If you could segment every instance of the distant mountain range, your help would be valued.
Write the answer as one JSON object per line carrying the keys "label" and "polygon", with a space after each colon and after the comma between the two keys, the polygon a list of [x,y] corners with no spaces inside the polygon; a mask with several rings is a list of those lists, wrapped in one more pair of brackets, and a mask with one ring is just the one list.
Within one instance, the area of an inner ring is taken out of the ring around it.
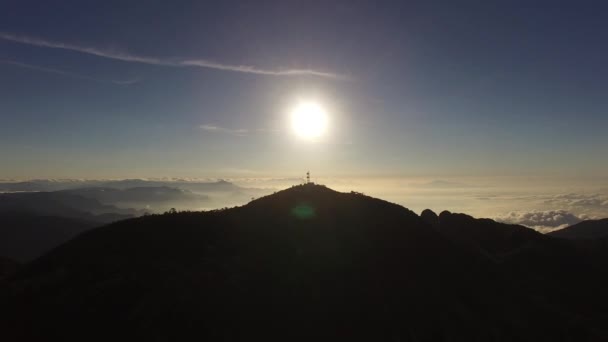
{"label": "distant mountain range", "polygon": [[258,191],[261,189],[255,189],[243,188],[229,182],[223,180],[213,181],[195,181],[173,180],[157,180],[135,179],[124,179],[122,180],[36,180],[13,182],[0,182],[0,192],[20,192],[43,191],[52,191],[69,190],[87,188],[100,188],[123,189],[149,187],[157,188],[162,187],[174,188],[188,190],[195,192],[205,192],[205,193],[238,191],[247,190]]}
{"label": "distant mountain range", "polygon": [[133,208],[157,213],[173,208],[188,210],[210,209],[243,204],[254,198],[272,193],[274,189],[263,189],[242,187],[223,180],[210,182],[192,181],[171,181],[157,180],[127,179],[125,180],[36,180],[20,182],[0,182],[0,192],[14,193],[19,192],[65,192],[97,200],[101,203],[122,208]]}
{"label": "distant mountain range", "polygon": [[63,192],[21,192],[17,193],[0,193],[0,213],[7,212],[33,213],[41,215],[56,216],[83,219],[96,222],[105,223],[135,216],[144,212],[133,209],[122,209],[112,205],[104,204],[93,198],[82,196],[75,193]]}
{"label": "distant mountain range", "polygon": [[[177,181],[170,182],[141,180],[121,180],[119,181],[34,181],[14,183],[0,183],[0,189],[6,193],[0,193],[0,255],[21,261],[28,261],[57,246],[85,230],[108,223],[149,213],[162,213],[174,208],[178,210],[199,210],[203,208],[213,208],[245,203],[255,196],[269,192],[271,190],[243,188],[225,181],[209,182],[210,183]],[[170,184],[174,187],[163,185]]]}
{"label": "distant mountain range", "polygon": [[111,188],[83,188],[61,191],[64,193],[72,194],[86,198],[95,200],[107,205],[111,205],[122,208],[137,208],[152,212],[161,212],[169,210],[171,208],[200,208],[210,203],[210,195],[196,194],[188,190],[163,186],[160,187],[141,187],[121,189]]}
{"label": "distant mountain range", "polygon": [[89,230],[23,267],[0,285],[0,329],[9,340],[106,341],[112,338],[139,340],[185,340],[380,341],[608,341],[608,243],[603,239],[591,242],[556,238],[522,227],[446,212],[437,215],[428,209],[419,216],[404,207],[357,193],[340,193],[318,185],[302,185],[251,201],[248,205],[222,210],[151,215],[122,221]]}

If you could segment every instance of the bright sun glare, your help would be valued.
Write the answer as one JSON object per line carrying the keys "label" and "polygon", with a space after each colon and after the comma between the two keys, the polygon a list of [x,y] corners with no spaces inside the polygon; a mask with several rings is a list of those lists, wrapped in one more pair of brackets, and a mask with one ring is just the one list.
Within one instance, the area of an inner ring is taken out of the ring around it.
{"label": "bright sun glare", "polygon": [[291,121],[294,132],[299,136],[306,139],[315,139],[320,137],[325,131],[327,127],[327,120],[328,122],[327,114],[324,108],[317,103],[309,102],[305,102],[297,105],[293,110],[291,114]]}

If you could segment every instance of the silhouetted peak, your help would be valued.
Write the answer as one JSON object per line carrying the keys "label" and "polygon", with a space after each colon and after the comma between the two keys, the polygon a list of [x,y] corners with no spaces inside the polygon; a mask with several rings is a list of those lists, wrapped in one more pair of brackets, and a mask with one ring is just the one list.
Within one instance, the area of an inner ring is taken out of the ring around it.
{"label": "silhouetted peak", "polygon": [[356,217],[374,220],[393,220],[398,223],[404,220],[413,225],[421,222],[419,217],[414,212],[397,204],[368,196],[358,192],[339,192],[322,185],[309,183],[298,185],[252,201],[240,209],[258,217],[265,216],[269,220],[287,216],[307,219],[330,220],[335,221],[337,216],[350,219]]}
{"label": "silhouetted peak", "polygon": [[435,228],[438,226],[439,222],[439,218],[436,213],[429,209],[425,209],[421,214],[420,216],[423,221],[428,224]]}
{"label": "silhouetted peak", "polygon": [[260,200],[274,200],[290,198],[298,198],[300,199],[321,196],[339,195],[343,193],[341,193],[331,189],[325,186],[312,183],[306,183],[308,184],[296,185],[291,187],[284,190],[279,191],[267,196],[260,198]]}
{"label": "silhouetted peak", "polygon": [[447,218],[453,214],[450,211],[446,210],[442,211],[439,215],[439,220],[441,220]]}
{"label": "silhouetted peak", "polygon": [[439,222],[438,231],[451,240],[465,246],[472,247],[479,250],[484,254],[494,259],[500,259],[513,252],[519,250],[525,246],[530,246],[544,243],[548,239],[532,229],[526,227],[501,223],[485,218],[475,218],[469,215],[461,213],[452,213],[448,211],[443,211],[439,216]]}
{"label": "silhouetted peak", "polygon": [[[596,297],[587,286],[597,284],[597,294],[605,288],[606,281],[595,271],[608,269],[601,264],[587,273],[578,272],[579,266],[599,258],[585,259],[569,252],[570,248],[561,241],[539,234],[529,229],[444,211],[440,216],[439,229],[433,229],[423,222],[424,218],[437,220],[437,215],[428,209],[419,216],[399,205],[354,192],[338,192],[321,185],[305,184],[280,191],[235,208],[205,212],[187,212],[148,216],[122,221],[84,233],[19,269],[10,279],[10,289],[15,289],[14,298],[5,304],[1,286],[0,322],[9,327],[9,340],[40,340],[39,329],[49,329],[49,336],[75,341],[91,331],[98,331],[97,340],[106,340],[124,328],[133,340],[168,336],[167,340],[182,340],[197,334],[233,340],[257,339],[275,334],[283,340],[312,340],[330,334],[333,340],[346,340],[369,333],[369,337],[354,340],[486,340],[496,335],[523,341],[558,338],[562,333],[556,321],[565,321],[580,313],[564,299],[561,283],[572,278],[567,288],[591,294],[584,302],[592,304]],[[403,337],[395,335],[395,322],[404,322]],[[556,256],[566,261],[544,272],[545,267],[550,267]],[[599,331],[595,326],[581,326],[583,333]],[[273,324],[261,324],[249,317],[260,317]],[[562,273],[562,264],[570,267],[575,273]],[[302,338],[301,333],[311,331],[315,336]],[[11,333],[24,334],[23,338],[11,338]]]}
{"label": "silhouetted peak", "polygon": [[440,212],[439,218],[440,220],[445,219],[456,220],[463,221],[461,220],[467,221],[476,220],[475,218],[469,215],[462,213],[451,213],[451,212],[447,210]]}
{"label": "silhouetted peak", "polygon": [[294,200],[296,201],[307,200],[312,200],[324,202],[338,202],[356,199],[369,202],[380,202],[392,205],[393,206],[399,206],[396,204],[379,199],[371,197],[359,192],[354,191],[348,192],[339,192],[323,185],[312,183],[305,183],[307,184],[296,185],[291,187],[260,198],[251,203],[264,202],[274,202]]}
{"label": "silhouetted peak", "polygon": [[422,217],[427,217],[438,218],[437,214],[430,209],[426,209],[422,211],[421,216]]}

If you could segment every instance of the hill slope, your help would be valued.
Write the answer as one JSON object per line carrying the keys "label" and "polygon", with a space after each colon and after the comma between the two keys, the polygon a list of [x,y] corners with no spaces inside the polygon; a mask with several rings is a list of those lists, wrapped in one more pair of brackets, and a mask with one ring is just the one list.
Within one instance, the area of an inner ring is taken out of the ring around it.
{"label": "hill slope", "polygon": [[89,231],[22,268],[16,276],[2,286],[2,324],[12,339],[106,340],[114,337],[159,340],[207,339],[214,340],[313,340],[483,341],[602,340],[608,337],[604,326],[596,322],[606,312],[597,307],[586,311],[556,297],[544,298],[526,293],[533,284],[546,284],[532,280],[512,281],[510,276],[529,272],[511,272],[511,260],[517,264],[518,257],[503,257],[500,262],[466,243],[455,241],[435,227],[401,206],[357,194],[339,193],[320,186],[308,185],[292,188],[254,201],[242,207],[213,212],[168,214],[127,220]]}
{"label": "hill slope", "polygon": [[548,235],[561,238],[574,239],[585,239],[604,238],[608,238],[608,219],[603,219],[599,220],[587,220],[571,226],[558,230],[548,233]]}
{"label": "hill slope", "polygon": [[1,256],[0,257],[0,280],[6,277],[10,276],[18,269],[19,265],[19,263],[14,260]]}
{"label": "hill slope", "polygon": [[81,219],[62,217],[41,215],[29,213],[0,213],[0,255],[22,262],[30,261],[56,247],[83,232],[99,225],[99,224]]}

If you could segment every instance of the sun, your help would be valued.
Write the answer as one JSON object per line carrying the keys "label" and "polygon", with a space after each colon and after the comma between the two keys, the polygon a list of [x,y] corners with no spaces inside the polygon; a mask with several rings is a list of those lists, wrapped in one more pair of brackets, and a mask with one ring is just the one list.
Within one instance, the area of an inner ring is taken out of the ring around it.
{"label": "sun", "polygon": [[325,109],[317,103],[311,102],[301,102],[291,111],[291,121],[294,132],[301,138],[312,140],[319,138],[324,134],[327,128],[328,117]]}

